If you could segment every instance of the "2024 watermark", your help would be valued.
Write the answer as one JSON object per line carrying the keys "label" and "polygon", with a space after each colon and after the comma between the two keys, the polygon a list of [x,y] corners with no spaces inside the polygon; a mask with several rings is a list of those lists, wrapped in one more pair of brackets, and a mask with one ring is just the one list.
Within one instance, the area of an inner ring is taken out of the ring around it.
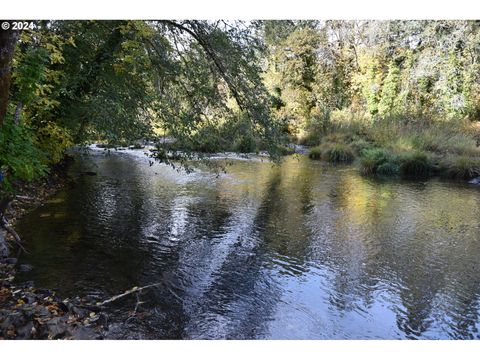
{"label": "2024 watermark", "polygon": [[34,21],[2,21],[0,26],[2,30],[10,30],[8,29],[15,30],[34,30],[38,27],[37,26]]}

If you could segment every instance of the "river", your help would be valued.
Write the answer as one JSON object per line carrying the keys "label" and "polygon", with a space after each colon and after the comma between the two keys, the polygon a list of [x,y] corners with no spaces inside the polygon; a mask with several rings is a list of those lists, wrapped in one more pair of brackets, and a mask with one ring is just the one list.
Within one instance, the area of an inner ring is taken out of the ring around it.
{"label": "river", "polygon": [[[31,264],[34,270],[20,275],[19,281],[33,280],[38,287],[55,288],[61,296],[88,295],[105,299],[131,288],[161,282],[162,286],[143,291],[136,319],[123,324],[111,337],[173,339],[479,339],[480,285],[480,189],[472,185],[435,179],[426,181],[379,180],[361,177],[354,166],[332,166],[297,155],[287,157],[279,167],[261,158],[233,159],[225,174],[218,175],[204,168],[189,174],[162,164],[151,165],[142,150],[113,151],[109,154],[96,150],[87,155],[79,155],[70,169],[74,182],[40,207],[22,218],[17,227],[30,252],[22,256],[21,262]],[[137,305],[135,295],[112,304],[111,319],[123,319]],[[95,171],[97,176],[80,175],[84,171]]]}

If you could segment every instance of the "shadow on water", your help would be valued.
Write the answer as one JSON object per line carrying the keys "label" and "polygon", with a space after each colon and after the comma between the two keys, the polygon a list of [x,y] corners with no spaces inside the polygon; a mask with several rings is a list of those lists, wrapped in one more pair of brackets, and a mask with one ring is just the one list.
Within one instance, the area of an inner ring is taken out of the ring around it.
{"label": "shadow on water", "polygon": [[[106,156],[98,151],[80,159],[70,168],[75,181],[73,186],[60,192],[44,206],[25,216],[18,225],[18,231],[27,241],[29,253],[21,260],[34,266],[32,271],[21,276],[18,281],[33,279],[37,286],[55,288],[65,297],[80,294],[107,298],[133,286],[162,282],[160,286],[142,294],[141,317],[126,324],[116,336],[140,338],[235,339],[265,338],[286,339],[454,338],[463,339],[479,338],[479,284],[478,259],[480,255],[480,192],[473,186],[436,180],[426,181],[391,181],[361,178],[351,166],[333,167],[301,157],[289,157],[278,167],[254,159],[233,161],[226,174],[218,177],[204,170],[187,175],[160,164],[150,165],[141,151],[123,151]],[[112,309],[114,318],[124,319],[136,303],[135,298],[117,302]],[[94,169],[98,176],[80,176],[80,172]]]}

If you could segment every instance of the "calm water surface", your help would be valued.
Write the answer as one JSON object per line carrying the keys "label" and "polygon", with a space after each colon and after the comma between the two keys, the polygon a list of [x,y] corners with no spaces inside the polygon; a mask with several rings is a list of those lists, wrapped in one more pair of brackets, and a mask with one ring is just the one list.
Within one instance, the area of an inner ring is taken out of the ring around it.
{"label": "calm water surface", "polygon": [[[151,166],[142,151],[125,151],[108,155],[95,151],[78,159],[71,169],[74,184],[22,219],[17,229],[28,245],[29,254],[23,256],[22,262],[33,265],[33,270],[22,275],[23,280],[34,280],[36,286],[54,288],[63,296],[92,295],[105,299],[132,287],[161,282],[161,286],[141,293],[140,318],[125,322],[111,337],[207,339],[394,339],[412,338],[435,339],[479,339],[480,285],[480,189],[471,185],[433,180],[425,182],[379,181],[360,177],[354,167],[333,167],[301,157],[288,157],[279,168],[258,159],[234,160],[227,173],[218,177],[205,170],[186,175],[160,163]],[[112,320],[123,319],[136,305],[135,295],[112,305]],[[80,176],[80,171],[96,171],[98,176]]]}

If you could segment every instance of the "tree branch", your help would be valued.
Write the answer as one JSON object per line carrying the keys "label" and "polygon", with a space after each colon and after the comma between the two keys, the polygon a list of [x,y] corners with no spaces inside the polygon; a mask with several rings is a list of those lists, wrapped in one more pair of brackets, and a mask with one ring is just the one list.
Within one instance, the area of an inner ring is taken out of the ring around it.
{"label": "tree branch", "polygon": [[207,42],[202,36],[198,34],[193,30],[181,24],[171,20],[160,20],[159,23],[164,23],[170,26],[187,33],[195,39],[200,45],[203,49],[207,55],[213,62],[215,66],[218,70],[221,76],[227,84],[233,95],[241,111],[243,111],[243,102],[240,94],[236,87],[229,78],[226,70],[223,65]]}
{"label": "tree branch", "polygon": [[95,305],[99,306],[103,306],[122,298],[128,295],[139,292],[146,289],[159,286],[163,284],[163,282],[159,282],[141,287],[133,287],[132,289],[128,290],[121,294],[112,297],[102,302],[99,302]]}

